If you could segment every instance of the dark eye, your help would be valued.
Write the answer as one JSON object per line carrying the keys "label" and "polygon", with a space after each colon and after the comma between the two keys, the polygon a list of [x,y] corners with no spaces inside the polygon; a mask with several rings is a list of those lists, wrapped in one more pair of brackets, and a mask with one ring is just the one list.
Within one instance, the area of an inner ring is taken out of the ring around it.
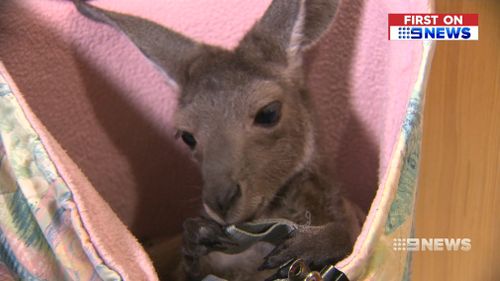
{"label": "dark eye", "polygon": [[181,137],[184,143],[190,147],[190,149],[194,149],[197,143],[196,140],[192,134],[188,132],[184,131],[181,132]]}
{"label": "dark eye", "polygon": [[265,127],[270,127],[275,125],[279,122],[281,115],[281,111],[282,105],[280,101],[274,101],[260,109],[256,115],[254,120],[254,124]]}

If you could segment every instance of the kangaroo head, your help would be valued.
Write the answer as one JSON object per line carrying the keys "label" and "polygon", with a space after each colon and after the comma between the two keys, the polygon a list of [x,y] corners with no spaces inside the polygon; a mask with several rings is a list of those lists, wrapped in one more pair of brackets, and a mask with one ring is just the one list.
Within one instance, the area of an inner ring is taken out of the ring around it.
{"label": "kangaroo head", "polygon": [[180,91],[178,108],[175,115],[175,123],[178,130],[177,134],[191,150],[194,157],[200,164],[204,182],[202,199],[207,214],[220,223],[237,223],[259,215],[269,204],[292,177],[308,167],[314,152],[314,133],[309,98],[305,88],[302,67],[302,56],[305,49],[315,42],[328,27],[335,12],[337,4],[336,0],[274,0],[264,15],[243,38],[235,50],[226,50],[196,42],[180,34],[144,19],[102,10],[79,1],[74,0],[80,12],[91,18],[111,25],[125,33],[136,45],[165,75],[171,84]]}

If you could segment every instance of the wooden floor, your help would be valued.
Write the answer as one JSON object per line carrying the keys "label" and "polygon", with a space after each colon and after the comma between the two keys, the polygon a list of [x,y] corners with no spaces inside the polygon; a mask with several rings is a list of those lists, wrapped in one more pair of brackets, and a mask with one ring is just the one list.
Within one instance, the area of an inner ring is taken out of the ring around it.
{"label": "wooden floor", "polygon": [[424,130],[422,160],[416,218],[416,237],[431,238],[472,238],[472,249],[468,252],[418,252],[414,255],[413,280],[500,281],[500,0],[436,0],[436,10],[440,13],[479,13],[479,42],[439,42],[436,48],[427,92],[424,119]]}

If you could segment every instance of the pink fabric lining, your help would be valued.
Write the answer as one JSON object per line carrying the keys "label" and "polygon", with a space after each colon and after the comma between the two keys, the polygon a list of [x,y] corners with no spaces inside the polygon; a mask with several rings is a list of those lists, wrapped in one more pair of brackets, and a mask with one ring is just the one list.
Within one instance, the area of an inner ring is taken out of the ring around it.
{"label": "pink fabric lining", "polygon": [[[90,243],[97,253],[111,269],[116,270],[124,280],[158,280],[156,273],[149,258],[135,238],[95,190],[87,179],[76,165],[67,155],[57,142],[47,131],[38,118],[34,115],[22,94],[9,76],[5,76],[8,72],[0,62],[0,71],[7,81],[11,88],[26,117],[39,136],[52,161],[55,165],[59,173],[70,189],[78,210],[79,216],[85,228],[83,235],[80,239],[82,243]],[[77,228],[80,222],[73,222]]]}
{"label": "pink fabric lining", "polygon": [[[0,2],[3,16],[0,20],[0,58],[12,76],[33,112],[54,138],[45,137],[53,146],[50,150],[61,158],[57,164],[73,188],[86,228],[112,265],[122,266],[137,256],[148,277],[153,274],[138,244],[130,237],[109,236],[126,244],[130,242],[132,254],[128,256],[118,255],[103,233],[108,220],[120,230],[125,229],[100,198],[100,195],[123,222],[139,238],[149,238],[177,233],[181,222],[185,217],[196,213],[199,207],[199,178],[198,171],[181,146],[173,141],[170,125],[172,113],[176,105],[176,95],[164,82],[161,76],[125,37],[111,28],[91,21],[78,14],[69,1],[53,0],[47,1],[26,0]],[[387,41],[387,12],[426,12],[426,1],[352,0],[342,1],[338,15],[330,31],[307,56],[308,82],[318,110],[320,144],[329,161],[330,166],[352,199],[368,209],[386,170],[397,137],[420,58],[420,44]],[[263,13],[270,1],[191,0],[187,1],[136,0],[100,0],[92,3],[112,10],[130,13],[151,19],[204,42],[231,48]],[[44,128],[36,122],[37,131]]]}

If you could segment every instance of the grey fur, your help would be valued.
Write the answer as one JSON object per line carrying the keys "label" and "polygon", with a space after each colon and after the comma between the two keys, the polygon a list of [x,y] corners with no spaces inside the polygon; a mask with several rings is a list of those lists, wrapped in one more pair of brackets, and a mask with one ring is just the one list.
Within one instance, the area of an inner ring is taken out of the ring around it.
{"label": "grey fur", "polygon": [[[204,180],[203,195],[206,212],[202,217],[188,220],[185,224],[182,266],[185,270],[182,279],[196,280],[211,272],[232,280],[261,280],[275,268],[292,257],[301,257],[316,267],[341,259],[351,251],[363,218],[358,208],[343,197],[334,182],[323,170],[321,158],[315,153],[314,112],[306,89],[302,67],[302,54],[328,29],[337,8],[337,0],[274,0],[264,15],[243,38],[235,50],[227,50],[198,43],[178,33],[143,19],[98,9],[78,0],[74,1],[80,12],[92,19],[109,24],[125,33],[147,57],[171,78],[181,93],[175,119],[178,130],[192,133],[197,143],[192,155],[200,164]],[[260,244],[239,255],[228,256],[217,251],[229,246],[221,231],[221,224],[231,224],[258,218],[285,217],[303,225],[292,237],[272,251],[269,245]],[[254,125],[254,117],[260,109],[273,101],[279,101],[282,105],[281,117],[278,124],[270,128]],[[312,225],[306,225],[306,211],[312,215]]]}

